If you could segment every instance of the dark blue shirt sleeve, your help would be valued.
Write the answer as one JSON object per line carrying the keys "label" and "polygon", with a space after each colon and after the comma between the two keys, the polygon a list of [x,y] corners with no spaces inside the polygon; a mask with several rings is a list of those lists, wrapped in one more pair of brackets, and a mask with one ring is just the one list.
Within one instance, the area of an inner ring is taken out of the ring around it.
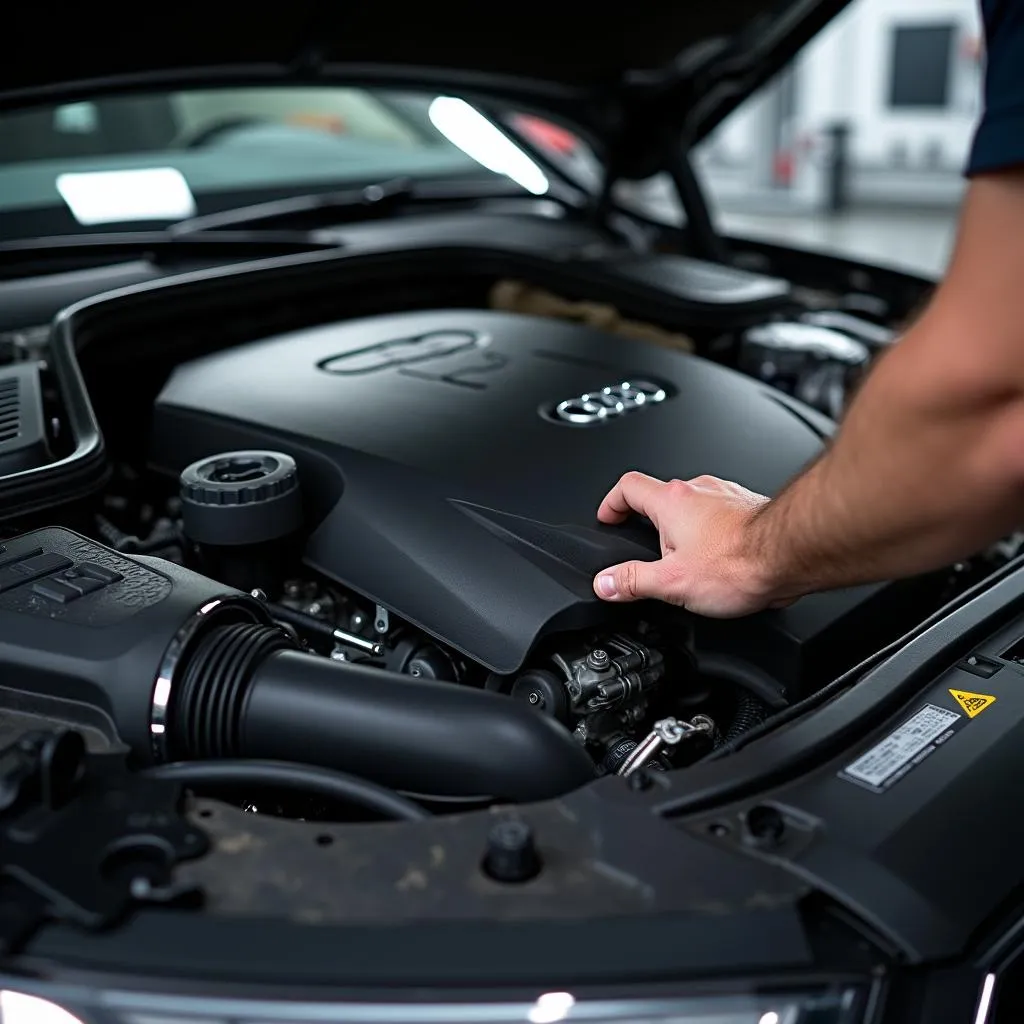
{"label": "dark blue shirt sleeve", "polygon": [[986,58],[984,94],[984,112],[974,138],[966,170],[968,176],[1024,165],[1024,0],[981,0],[981,9],[984,26]]}

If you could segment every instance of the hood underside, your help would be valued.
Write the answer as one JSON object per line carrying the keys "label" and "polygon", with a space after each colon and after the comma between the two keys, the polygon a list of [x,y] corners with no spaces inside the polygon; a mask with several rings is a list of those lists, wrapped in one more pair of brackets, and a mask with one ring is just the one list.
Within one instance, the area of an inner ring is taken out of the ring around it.
{"label": "hood underside", "polygon": [[715,2],[638,0],[612,15],[579,4],[548,5],[537,18],[528,9],[500,8],[459,0],[398,9],[385,5],[298,1],[267,14],[249,4],[204,4],[187,0],[155,13],[103,4],[26,7],[20,14],[17,33],[19,57],[0,70],[0,105],[7,107],[110,90],[233,81],[319,81],[341,79],[453,88],[511,99],[567,117],[600,139],[615,133],[623,117],[650,101],[693,139],[707,133],[726,113],[770,76],[845,6],[848,0],[719,0]]}

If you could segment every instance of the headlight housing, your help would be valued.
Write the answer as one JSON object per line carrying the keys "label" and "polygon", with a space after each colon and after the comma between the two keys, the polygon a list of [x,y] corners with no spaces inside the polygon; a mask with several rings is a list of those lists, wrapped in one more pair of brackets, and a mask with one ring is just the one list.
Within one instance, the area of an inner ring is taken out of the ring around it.
{"label": "headlight housing", "polygon": [[14,990],[0,991],[1,1024],[99,1024],[99,1020],[121,1024],[303,1024],[535,1024],[558,1024],[563,1021],[591,1024],[862,1024],[868,997],[867,987],[835,984],[805,990],[676,996],[593,998],[564,991],[548,991],[531,1000],[490,1001],[473,999],[464,1001],[304,1002],[231,1000],[229,1004],[217,998],[153,996],[125,992],[88,993],[82,1005],[62,1004]]}

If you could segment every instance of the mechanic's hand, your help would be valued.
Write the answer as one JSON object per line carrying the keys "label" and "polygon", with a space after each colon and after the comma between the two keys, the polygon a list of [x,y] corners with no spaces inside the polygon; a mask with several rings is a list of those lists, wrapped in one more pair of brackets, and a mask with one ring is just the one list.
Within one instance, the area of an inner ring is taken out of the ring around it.
{"label": "mechanic's hand", "polygon": [[594,592],[604,600],[624,602],[645,598],[659,599],[703,615],[720,618],[738,617],[790,602],[776,602],[757,552],[748,549],[757,544],[750,528],[755,515],[770,499],[732,483],[709,476],[664,482],[635,471],[624,475],[601,502],[597,518],[605,524],[621,524],[632,512],[647,517],[659,531],[663,558],[652,562],[632,561],[603,570],[594,580]]}

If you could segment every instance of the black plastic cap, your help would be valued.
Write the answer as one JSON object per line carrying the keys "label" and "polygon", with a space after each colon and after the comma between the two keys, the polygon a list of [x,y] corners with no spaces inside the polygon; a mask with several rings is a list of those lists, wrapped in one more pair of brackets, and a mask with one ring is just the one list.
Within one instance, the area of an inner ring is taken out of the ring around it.
{"label": "black plastic cap", "polygon": [[182,472],[180,479],[183,524],[186,535],[197,544],[221,546],[254,545],[278,540],[298,531],[303,523],[302,506],[296,462],[289,456],[280,452],[252,450],[222,453],[193,463]]}
{"label": "black plastic cap", "polygon": [[496,824],[490,829],[483,866],[484,872],[494,880],[506,883],[524,882],[536,876],[540,872],[541,864],[530,825],[516,819],[507,819]]}

